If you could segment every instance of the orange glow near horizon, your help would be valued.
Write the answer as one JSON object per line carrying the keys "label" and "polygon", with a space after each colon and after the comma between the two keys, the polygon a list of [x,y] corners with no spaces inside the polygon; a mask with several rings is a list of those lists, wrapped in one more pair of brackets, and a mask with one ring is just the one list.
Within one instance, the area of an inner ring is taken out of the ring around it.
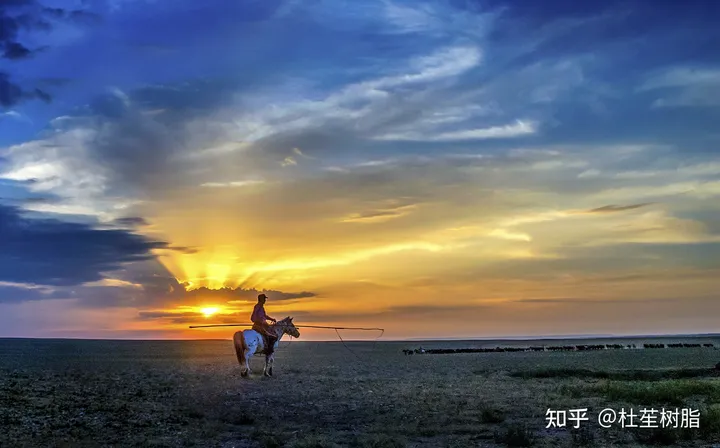
{"label": "orange glow near horizon", "polygon": [[217,307],[208,307],[200,309],[201,313],[207,318],[212,316],[216,314],[219,310],[219,308]]}
{"label": "orange glow near horizon", "polygon": [[[522,213],[502,209],[479,223],[472,219],[434,219],[434,215],[405,217],[379,222],[341,222],[349,213],[337,213],[337,219],[320,219],[312,226],[303,220],[289,230],[275,222],[270,211],[267,219],[230,215],[245,209],[219,200],[203,202],[203,216],[191,209],[158,209],[153,221],[162,239],[195,251],[157,251],[158,259],[188,292],[206,288],[212,291],[177,296],[145,315],[141,329],[169,332],[188,338],[227,337],[233,329],[191,330],[187,326],[230,323],[247,324],[255,301],[253,294],[213,292],[221,289],[270,290],[267,313],[278,319],[293,315],[298,324],[388,328],[384,337],[476,336],[551,334],[556,326],[562,333],[617,332],[633,322],[617,323],[618,308],[648,311],[640,298],[657,300],[648,322],[661,322],[669,328],[677,313],[673,300],[681,295],[696,297],[694,304],[708,316],[719,306],[702,298],[717,287],[717,275],[688,268],[669,274],[671,266],[616,267],[586,254],[645,238],[649,241],[711,241],[703,229],[660,212],[638,207],[625,212],[580,213],[575,205],[553,211],[533,210]],[[334,332],[303,332],[303,337],[334,339]],[[573,254],[564,247],[577,247],[584,262],[572,265]],[[315,295],[293,299],[281,298],[283,294],[296,294],[306,291]],[[645,228],[664,228],[664,234],[644,232]],[[575,316],[571,322],[558,322],[568,315]],[[411,211],[417,215],[429,207],[419,207]]]}

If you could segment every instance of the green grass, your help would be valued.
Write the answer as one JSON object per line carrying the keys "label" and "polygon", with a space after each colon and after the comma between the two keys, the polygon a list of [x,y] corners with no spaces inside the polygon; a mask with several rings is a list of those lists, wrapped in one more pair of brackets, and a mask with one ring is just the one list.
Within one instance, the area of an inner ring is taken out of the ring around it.
{"label": "green grass", "polygon": [[611,371],[595,370],[575,368],[562,368],[558,369],[524,370],[512,372],[508,375],[515,378],[530,379],[563,378],[604,379],[626,381],[658,381],[670,379],[682,379],[706,377],[720,377],[720,371],[709,368],[695,368],[652,370],[621,370]]}
{"label": "green grass", "polygon": [[407,442],[404,437],[385,434],[372,434],[370,435],[366,435],[360,436],[354,439],[351,444],[351,448],[404,448],[407,446]]}
{"label": "green grass", "polygon": [[337,448],[340,446],[328,437],[329,436],[320,435],[305,435],[300,438],[290,445],[293,448]]}
{"label": "green grass", "polygon": [[700,421],[699,428],[668,427],[635,429],[633,433],[636,440],[647,445],[674,446],[684,443],[693,444],[701,441],[710,442],[716,442],[720,441],[720,407],[716,406],[709,407],[700,409]]}
{"label": "green grass", "polygon": [[283,446],[282,440],[279,436],[274,434],[270,431],[262,430],[257,430],[252,433],[252,438],[258,443],[261,448],[279,448]]}
{"label": "green grass", "polygon": [[610,381],[598,384],[566,387],[562,389],[575,398],[591,396],[600,396],[612,401],[626,402],[653,406],[662,405],[681,405],[690,397],[701,397],[713,401],[720,401],[720,382],[712,380],[666,380],[664,381],[644,382],[640,381],[626,382]]}
{"label": "green grass", "polygon": [[674,446],[683,441],[690,441],[694,439],[693,434],[690,430],[682,428],[645,428],[633,430],[634,439],[646,445],[663,446]]}
{"label": "green grass", "polygon": [[504,444],[509,447],[516,448],[530,447],[533,445],[537,438],[532,429],[526,425],[518,423],[513,423],[495,432],[495,442]]}
{"label": "green grass", "polygon": [[700,422],[700,436],[704,439],[716,442],[720,442],[720,405],[714,405],[701,411]]}
{"label": "green grass", "polygon": [[497,409],[493,408],[486,407],[481,410],[480,417],[480,422],[485,423],[502,423],[506,418],[505,414],[501,411]]}
{"label": "green grass", "polygon": [[571,427],[568,430],[570,434],[573,446],[580,447],[588,447],[595,446],[596,444],[595,432],[593,427],[589,425],[581,425],[578,429]]}
{"label": "green grass", "polygon": [[223,415],[220,419],[222,422],[227,423],[238,426],[252,425],[256,423],[256,419],[252,416],[246,413],[241,411],[242,412],[234,412]]}
{"label": "green grass", "polygon": [[407,343],[378,343],[376,350],[371,344],[349,343],[361,359],[354,357],[341,343],[298,343],[277,352],[274,378],[261,378],[262,358],[250,361],[255,377],[241,379],[231,341],[0,341],[0,446],[48,446],[83,447],[100,446],[146,447],[341,448],[465,447],[486,445],[495,442],[495,446],[607,446],[620,443],[617,432],[594,430],[546,431],[545,410],[588,406],[595,413],[600,407],[663,406],[662,400],[701,407],[701,428],[692,432],[675,431],[634,433],[626,431],[624,440],[634,438],[645,443],[695,446],[720,442],[720,410],[712,404],[718,402],[718,379],[705,377],[706,367],[718,362],[716,350],[657,350],[537,353],[529,352],[405,357],[401,352]]}

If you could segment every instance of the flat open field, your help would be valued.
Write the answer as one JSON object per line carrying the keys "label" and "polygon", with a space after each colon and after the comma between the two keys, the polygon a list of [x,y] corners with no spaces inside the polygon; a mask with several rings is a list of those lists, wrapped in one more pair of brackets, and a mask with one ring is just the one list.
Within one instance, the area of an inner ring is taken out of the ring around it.
{"label": "flat open field", "polygon": [[[180,446],[235,447],[351,447],[594,446],[636,446],[664,444],[670,446],[712,446],[720,443],[720,378],[712,369],[720,360],[720,350],[709,348],[614,350],[583,352],[527,352],[403,355],[402,349],[510,345],[558,345],[584,343],[700,342],[720,345],[720,338],[632,339],[578,341],[462,341],[347,343],[352,352],[340,343],[282,342],[276,357],[274,378],[260,378],[263,357],[253,359],[254,378],[243,379],[230,341],[152,341],[0,340],[0,447]],[[692,407],[701,410],[700,428],[691,429],[659,428],[601,428],[596,414],[605,407],[630,410]],[[546,411],[575,409],[589,407],[588,418],[578,429],[547,428]]]}

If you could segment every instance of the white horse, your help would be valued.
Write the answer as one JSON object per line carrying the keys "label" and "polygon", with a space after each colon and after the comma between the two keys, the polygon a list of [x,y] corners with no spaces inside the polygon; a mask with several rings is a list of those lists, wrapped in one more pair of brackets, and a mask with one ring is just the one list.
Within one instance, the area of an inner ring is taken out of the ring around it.
{"label": "white horse", "polygon": [[[264,376],[272,376],[272,372],[274,360],[274,350],[272,355],[265,354],[265,341],[263,335],[251,329],[236,332],[233,337],[233,341],[237,357],[241,367],[241,376],[246,377],[250,374],[250,358],[254,355],[265,355],[265,365],[263,371]],[[277,339],[273,347],[277,349],[280,341],[286,333],[297,339],[300,335],[298,329],[294,326],[292,317],[287,317],[269,326],[270,332],[276,335]]]}

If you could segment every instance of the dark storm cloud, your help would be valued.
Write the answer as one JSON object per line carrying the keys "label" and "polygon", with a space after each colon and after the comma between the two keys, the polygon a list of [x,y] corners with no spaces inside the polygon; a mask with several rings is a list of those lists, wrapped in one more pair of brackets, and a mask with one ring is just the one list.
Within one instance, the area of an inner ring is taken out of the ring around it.
{"label": "dark storm cloud", "polygon": [[[81,10],[66,10],[58,8],[48,8],[33,0],[0,0],[0,58],[16,61],[30,58],[40,51],[44,51],[47,47],[29,48],[19,40],[21,31],[29,32],[34,31],[49,31],[53,29],[52,21],[62,20],[80,23],[91,21],[97,21],[99,18],[91,13]],[[8,108],[24,100],[37,99],[48,102],[53,98],[49,93],[36,87],[24,87],[17,81],[12,79],[11,75],[6,71],[0,71],[0,106]]]}
{"label": "dark storm cloud", "polygon": [[104,272],[120,269],[124,263],[154,258],[150,250],[168,248],[168,243],[148,240],[144,237],[122,230],[100,230],[86,224],[65,222],[54,219],[32,219],[25,216],[15,207],[0,204],[0,281],[60,286],[69,286],[101,280]]}
{"label": "dark storm cloud", "polygon": [[33,52],[21,44],[16,42],[12,42],[5,45],[5,49],[3,55],[4,58],[14,60],[19,59],[23,59],[29,57]]}
{"label": "dark storm cloud", "polygon": [[34,89],[25,89],[20,85],[11,79],[10,75],[8,73],[0,71],[0,106],[8,108],[26,99],[39,99],[49,103],[51,98],[48,93],[36,88]]}
{"label": "dark storm cloud", "polygon": [[0,8],[0,46],[3,50],[3,57],[7,59],[22,59],[30,56],[35,52],[18,41],[20,30],[49,30],[51,27],[44,16],[49,14],[41,9],[37,9],[37,3],[33,1],[24,1],[16,0],[10,2],[4,1]]}
{"label": "dark storm cloud", "polygon": [[50,31],[53,27],[52,20],[69,20],[75,22],[97,21],[101,18],[95,14],[84,10],[69,10],[58,8],[45,7],[39,2],[32,0],[3,0],[0,4],[0,46],[4,47],[7,53],[9,48],[28,56],[35,51],[26,48],[19,40],[20,31]]}

